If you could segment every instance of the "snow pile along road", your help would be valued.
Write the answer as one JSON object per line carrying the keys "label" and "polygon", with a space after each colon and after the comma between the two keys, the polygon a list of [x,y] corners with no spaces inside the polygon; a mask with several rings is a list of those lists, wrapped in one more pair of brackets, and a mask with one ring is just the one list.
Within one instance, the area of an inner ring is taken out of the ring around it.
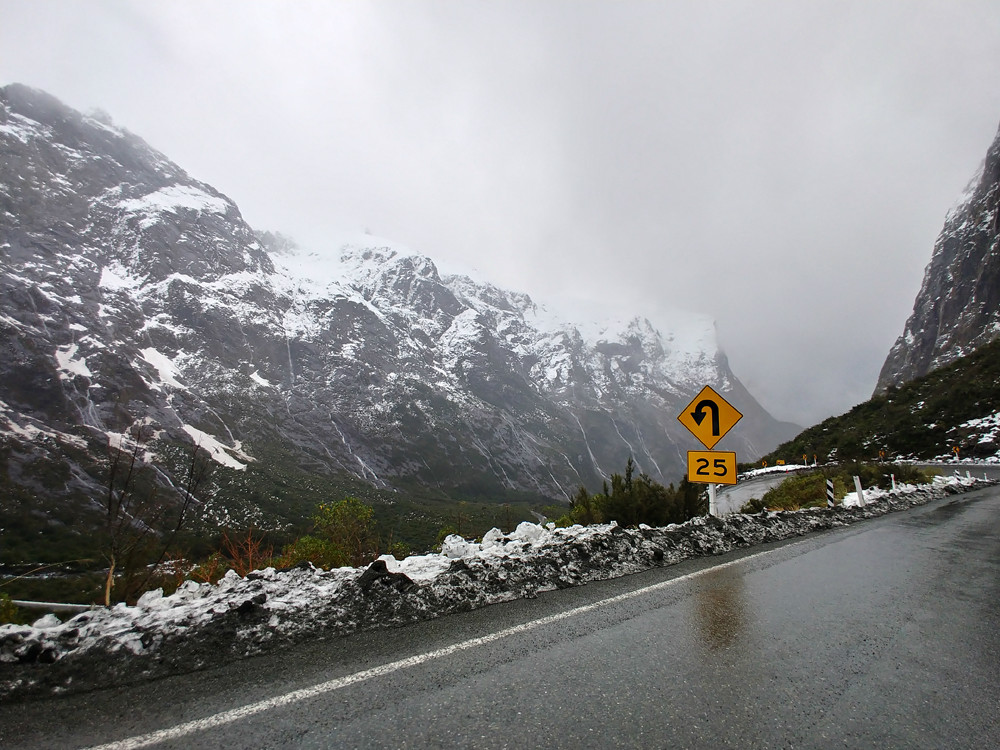
{"label": "snow pile along road", "polygon": [[324,572],[307,564],[281,571],[269,568],[241,578],[231,571],[216,585],[186,582],[170,597],[157,590],[144,594],[135,607],[96,608],[63,622],[48,614],[32,626],[0,625],[0,698],[86,690],[202,668],[310,639],[347,634],[364,629],[396,626],[597,580],[611,578],[699,556],[711,555],[849,524],[986,484],[983,480],[952,478],[918,488],[910,487],[882,495],[865,506],[694,519],[682,525],[628,529],[612,524],[558,528],[522,522],[510,535],[493,529],[479,543],[448,536],[440,554],[413,556],[400,561],[386,555],[364,569],[344,568]]}

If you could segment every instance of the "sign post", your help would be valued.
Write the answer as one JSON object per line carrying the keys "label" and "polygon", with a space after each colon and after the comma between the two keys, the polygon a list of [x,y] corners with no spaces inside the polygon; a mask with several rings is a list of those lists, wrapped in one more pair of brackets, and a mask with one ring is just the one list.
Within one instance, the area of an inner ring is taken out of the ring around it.
{"label": "sign post", "polygon": [[713,389],[706,385],[677,418],[708,450],[704,451],[688,451],[688,482],[708,483],[709,505],[709,515],[718,515],[716,503],[716,484],[737,484],[737,462],[735,452],[713,451],[714,447],[731,428],[744,416]]}

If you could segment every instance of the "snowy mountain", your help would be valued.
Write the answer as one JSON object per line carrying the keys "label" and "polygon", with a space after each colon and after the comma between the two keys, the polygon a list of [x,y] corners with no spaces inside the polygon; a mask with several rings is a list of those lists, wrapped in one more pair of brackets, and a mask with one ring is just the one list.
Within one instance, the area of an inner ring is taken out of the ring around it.
{"label": "snowy mountain", "polygon": [[25,507],[43,498],[60,498],[64,523],[70,508],[86,507],[103,482],[100,460],[137,423],[155,435],[149,446],[165,486],[176,481],[181,447],[197,442],[217,463],[214,513],[218,519],[254,517],[262,504],[286,501],[294,492],[256,499],[248,476],[267,476],[280,488],[288,470],[316,477],[343,477],[392,492],[428,486],[456,497],[503,497],[507,493],[565,500],[580,483],[594,489],[632,455],[643,472],[665,483],[681,478],[685,450],[698,447],[675,417],[705,383],[722,392],[746,416],[720,446],[738,451],[741,460],[751,460],[796,431],[768,416],[731,372],[708,318],[688,314],[663,323],[638,316],[594,324],[566,320],[527,296],[463,276],[442,274],[430,258],[368,235],[331,239],[325,248],[301,248],[279,235],[253,232],[231,200],[193,178],[137,137],[100,118],[82,115],[42,92],[13,84],[0,90],[0,446],[6,469],[2,486]]}
{"label": "snowy mountain", "polygon": [[954,360],[997,338],[1000,333],[1000,262],[1000,134],[999,131],[979,171],[956,206],[949,213],[936,243],[911,315],[902,334],[891,349],[881,371],[875,393],[882,393],[891,385],[900,385]]}

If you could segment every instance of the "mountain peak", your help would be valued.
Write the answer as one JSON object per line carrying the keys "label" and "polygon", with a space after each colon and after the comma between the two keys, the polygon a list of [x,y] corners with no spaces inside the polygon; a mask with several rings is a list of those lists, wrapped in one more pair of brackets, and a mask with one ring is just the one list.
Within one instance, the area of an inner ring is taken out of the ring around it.
{"label": "mountain peak", "polygon": [[178,452],[196,442],[218,465],[216,503],[203,511],[258,524],[300,501],[290,487],[312,487],[319,481],[399,492],[422,486],[456,497],[568,499],[580,484],[594,488],[631,458],[657,481],[674,482],[683,475],[683,450],[692,443],[675,414],[706,383],[734,397],[746,417],[726,440],[748,460],[781,437],[780,427],[740,385],[718,350],[712,321],[702,316],[612,316],[601,322],[569,319],[525,294],[461,274],[441,273],[435,261],[400,244],[361,233],[330,237],[322,248],[303,247],[281,234],[253,232],[234,202],[135,138],[27,90],[6,87],[0,101],[0,253],[0,347],[0,448],[9,459],[8,484],[24,493],[39,471],[50,477],[49,495],[82,504],[101,488],[100,457],[137,423],[157,435],[149,451],[163,456],[161,478],[168,493]]}
{"label": "mountain peak", "polygon": [[969,353],[1000,336],[1000,215],[1000,128],[981,166],[957,203],[948,213],[942,231],[938,237],[911,315],[883,365],[875,392],[882,393],[891,385],[900,385]]}

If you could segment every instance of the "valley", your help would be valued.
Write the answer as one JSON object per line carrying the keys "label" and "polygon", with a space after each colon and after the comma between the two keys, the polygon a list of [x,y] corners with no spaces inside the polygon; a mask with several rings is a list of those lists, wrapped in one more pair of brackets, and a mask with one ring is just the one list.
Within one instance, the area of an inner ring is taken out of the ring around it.
{"label": "valley", "polygon": [[303,248],[285,236],[248,227],[235,203],[124,129],[73,110],[46,93],[13,83],[0,91],[0,291],[0,455],[3,459],[0,563],[19,567],[98,558],[91,541],[103,526],[100,498],[108,494],[108,463],[117,448],[132,449],[141,431],[143,460],[158,495],[179,501],[188,454],[197,447],[212,469],[194,503],[186,546],[195,556],[217,542],[219,530],[254,527],[281,541],[303,531],[316,504],[355,495],[372,504],[387,532],[421,550],[432,544],[440,528],[468,516],[470,532],[483,533],[505,516],[516,522],[567,504],[581,486],[594,493],[633,457],[640,472],[665,485],[681,480],[687,435],[674,416],[678,408],[707,382],[739,403],[746,417],[723,444],[751,459],[798,430],[771,417],[739,382],[719,348],[712,319],[688,312],[663,322],[642,316],[574,321],[529,296],[463,275],[442,273],[429,257],[393,242],[362,234],[331,238],[324,248]]}

